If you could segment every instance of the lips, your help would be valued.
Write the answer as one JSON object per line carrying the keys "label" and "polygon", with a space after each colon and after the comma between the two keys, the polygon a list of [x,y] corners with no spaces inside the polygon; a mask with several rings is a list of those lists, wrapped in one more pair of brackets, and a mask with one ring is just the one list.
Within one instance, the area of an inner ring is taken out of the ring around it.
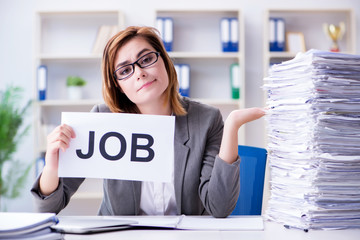
{"label": "lips", "polygon": [[137,91],[137,92],[143,89],[144,88],[146,88],[156,81],[156,78],[155,80],[148,82],[147,82],[140,87]]}

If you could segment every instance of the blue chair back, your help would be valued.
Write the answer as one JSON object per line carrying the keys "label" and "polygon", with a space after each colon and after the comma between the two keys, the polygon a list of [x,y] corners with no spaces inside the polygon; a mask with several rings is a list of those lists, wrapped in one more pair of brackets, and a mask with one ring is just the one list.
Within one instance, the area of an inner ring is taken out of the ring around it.
{"label": "blue chair back", "polygon": [[248,146],[238,145],[238,152],[241,159],[240,168],[240,192],[237,204],[234,210],[231,215],[261,215],[263,195],[266,161],[267,157],[267,153],[266,149]]}

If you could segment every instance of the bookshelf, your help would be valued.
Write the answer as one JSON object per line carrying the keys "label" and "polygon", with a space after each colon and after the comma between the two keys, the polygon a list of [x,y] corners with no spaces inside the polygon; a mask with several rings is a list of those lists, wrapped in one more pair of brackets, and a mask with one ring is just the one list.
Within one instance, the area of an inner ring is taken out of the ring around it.
{"label": "bookshelf", "polygon": [[263,48],[263,56],[264,76],[268,75],[269,66],[295,57],[296,54],[288,51],[280,52],[269,52],[269,17],[279,17],[284,19],[285,23],[285,32],[301,32],[304,36],[306,50],[315,49],[329,51],[331,44],[331,39],[323,32],[323,24],[325,23],[338,25],[340,22],[344,22],[346,27],[344,36],[342,38],[339,42],[341,52],[354,54],[356,52],[355,47],[356,28],[355,25],[355,17],[353,9],[268,9],[264,11]]}
{"label": "bookshelf", "polygon": [[[157,9],[155,15],[155,27],[157,18],[171,18],[173,21],[173,44],[172,51],[168,52],[175,64],[186,64],[190,65],[190,98],[219,108],[222,113],[224,120],[233,109],[245,108],[245,77],[244,44],[244,22],[240,10],[211,10],[189,9],[185,10],[163,9]],[[239,47],[239,51],[235,52],[222,52],[220,22],[222,18],[238,18]],[[230,65],[238,62],[240,70],[240,99],[232,99],[231,94],[230,71]],[[243,127],[239,133],[239,144],[244,144],[245,140]]]}
{"label": "bookshelf", "polygon": [[[122,13],[118,11],[39,11],[35,13],[35,26],[34,67],[35,71],[34,82],[34,91],[33,95],[36,102],[35,126],[36,126],[36,143],[37,148],[35,152],[37,156],[46,149],[45,142],[46,137],[50,129],[54,126],[60,124],[60,117],[61,111],[89,111],[94,104],[102,102],[101,90],[94,91],[94,89],[101,89],[101,71],[100,67],[102,54],[93,52],[94,45],[100,28],[104,25],[116,25],[120,27],[124,27],[124,21]],[[79,76],[85,79],[87,83],[83,90],[84,94],[83,99],[79,100],[68,100],[66,89],[66,78],[71,75]],[[37,78],[37,67],[44,64],[47,68],[47,80],[46,99],[42,101],[38,101]]]}
{"label": "bookshelf", "polygon": [[[101,51],[94,51],[96,41],[102,26],[113,26],[124,27],[124,17],[122,12],[117,10],[105,11],[39,11],[35,12],[34,21],[35,25],[34,44],[34,70],[35,68],[33,97],[34,101],[34,133],[35,158],[38,159],[43,156],[46,150],[46,137],[56,126],[60,124],[61,112],[70,112],[74,111],[81,112],[89,112],[94,105],[103,102],[101,92],[101,61],[102,55]],[[73,196],[72,201],[64,211],[86,215],[90,213],[95,215],[102,198],[102,180],[96,179],[86,179],[77,193]],[[79,76],[88,81],[83,90],[83,99],[77,100],[69,100],[67,96],[66,85],[66,78],[71,75]],[[37,76],[37,68],[41,65],[47,66],[47,79],[46,100],[38,101]],[[85,209],[93,209],[95,212],[87,213]]]}

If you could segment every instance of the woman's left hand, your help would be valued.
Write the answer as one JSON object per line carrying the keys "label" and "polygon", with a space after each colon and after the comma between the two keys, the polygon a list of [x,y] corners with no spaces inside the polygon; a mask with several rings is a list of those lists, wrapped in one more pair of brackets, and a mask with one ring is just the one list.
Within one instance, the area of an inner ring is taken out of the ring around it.
{"label": "woman's left hand", "polygon": [[251,108],[236,110],[232,111],[227,118],[225,122],[224,127],[222,142],[220,148],[219,157],[230,164],[237,160],[238,152],[238,129],[244,124],[260,118],[266,114],[263,108]]}

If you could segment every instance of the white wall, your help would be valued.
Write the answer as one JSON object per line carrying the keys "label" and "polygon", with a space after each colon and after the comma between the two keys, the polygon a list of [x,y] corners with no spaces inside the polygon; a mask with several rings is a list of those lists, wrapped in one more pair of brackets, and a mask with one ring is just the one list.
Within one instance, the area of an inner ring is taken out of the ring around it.
{"label": "white wall", "polygon": [[[329,8],[354,8],[356,17],[356,26],[360,26],[360,0],[307,0],[297,1],[275,0],[221,0],[217,1],[199,0],[166,1],[162,0],[139,0],[135,1],[121,0],[65,0],[61,1],[55,0],[0,0],[0,89],[3,90],[5,86],[11,83],[25,88],[24,101],[31,98],[33,89],[32,83],[34,74],[33,63],[33,13],[37,10],[107,9],[121,9],[125,14],[125,24],[130,25],[148,25],[153,24],[155,9],[186,9],[190,8],[201,9],[205,8],[212,9],[241,9],[245,19],[246,69],[247,92],[246,97],[247,107],[262,106],[264,102],[261,88],[263,71],[262,60],[262,49],[263,11],[268,8],[292,8],[296,9]],[[33,211],[32,197],[29,192],[33,179],[30,177],[21,199],[6,202],[9,211]],[[258,121],[248,124],[247,137],[248,145],[263,147],[265,130],[263,119]],[[16,157],[25,161],[31,161],[33,154],[32,131],[19,147]],[[357,31],[357,54],[360,54],[360,31]],[[28,115],[27,123],[31,124],[32,115],[31,108]]]}

